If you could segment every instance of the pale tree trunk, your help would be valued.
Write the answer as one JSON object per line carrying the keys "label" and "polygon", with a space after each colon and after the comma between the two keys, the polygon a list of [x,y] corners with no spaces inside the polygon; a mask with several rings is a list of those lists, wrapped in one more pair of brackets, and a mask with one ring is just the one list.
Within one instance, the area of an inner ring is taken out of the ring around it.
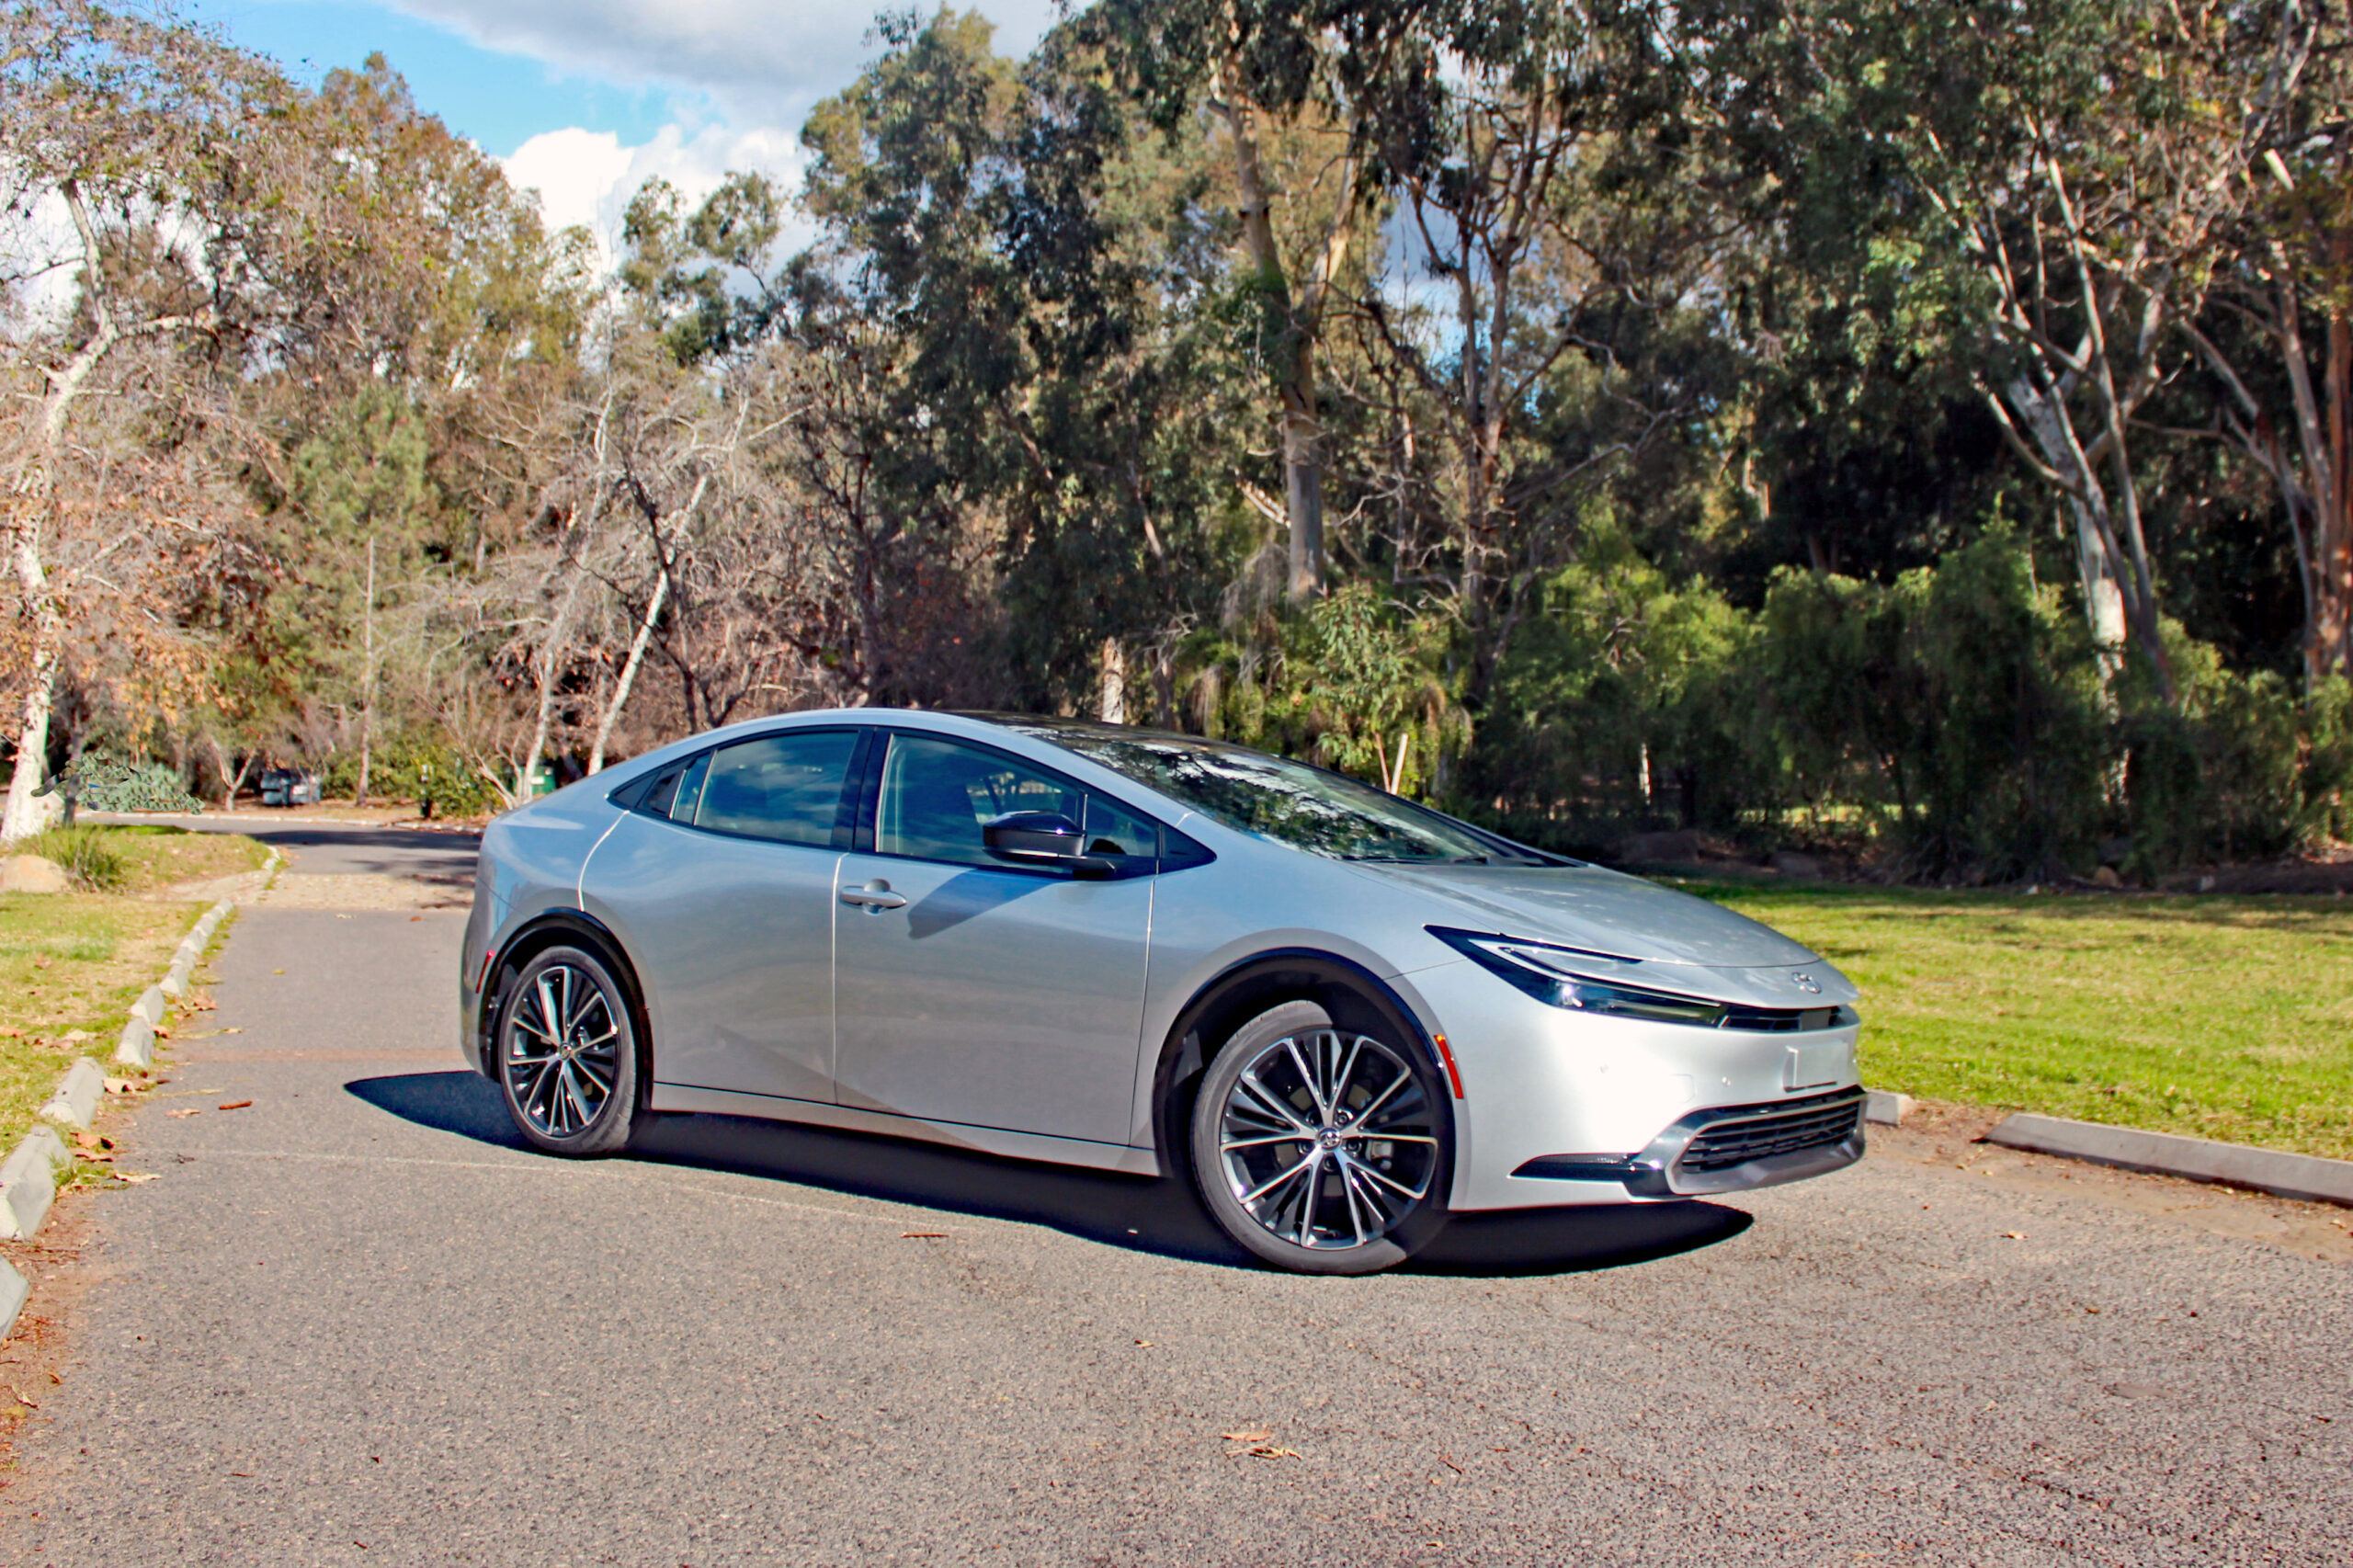
{"label": "pale tree trunk", "polygon": [[550,627],[548,636],[533,662],[538,684],[538,705],[532,739],[517,773],[516,800],[527,801],[532,798],[534,779],[551,730],[557,685],[569,654],[572,623],[585,574],[575,568],[568,574],[569,580]]}
{"label": "pale tree trunk", "polygon": [[36,795],[45,775],[53,686],[64,639],[64,624],[40,560],[40,501],[19,511],[11,552],[17,585],[30,614],[32,637],[28,682],[18,729],[16,766],[0,825],[0,841],[12,842],[37,833],[54,824],[63,809],[61,794]]}
{"label": "pale tree trunk", "polygon": [[60,368],[44,370],[49,387],[43,398],[40,455],[33,471],[19,483],[11,529],[10,560],[30,627],[27,692],[18,726],[16,767],[0,822],[0,842],[12,842],[47,827],[63,810],[59,795],[36,795],[45,769],[55,677],[62,663],[67,628],[57,588],[50,580],[41,557],[41,528],[57,505],[57,474],[72,405],[98,365],[113,348],[131,338],[208,328],[207,318],[186,315],[162,316],[123,326],[116,317],[105,283],[105,267],[96,228],[77,182],[68,179],[57,190],[80,239],[85,301],[91,315],[92,335]]}
{"label": "pale tree trunk", "polygon": [[2066,415],[2023,376],[2004,388],[2004,398],[2032,434],[2037,449],[2065,494],[2075,532],[2075,558],[2087,619],[2104,671],[2111,678],[2120,670],[2129,635],[2126,594],[2106,494],[2097,475],[2079,461],[2081,451],[2065,423]]}
{"label": "pale tree trunk", "polygon": [[363,671],[360,760],[355,806],[366,806],[369,798],[372,753],[373,722],[376,675],[375,622],[376,595],[376,537],[371,533],[368,540],[363,624]]}
{"label": "pale tree trunk", "polygon": [[1295,289],[1272,222],[1272,195],[1265,172],[1255,117],[1235,62],[1229,58],[1219,72],[1211,107],[1225,123],[1232,144],[1233,170],[1244,247],[1267,316],[1278,324],[1278,339],[1269,352],[1284,463],[1289,554],[1286,595],[1295,604],[1310,603],[1324,593],[1326,575],[1322,438],[1315,361],[1328,296],[1351,244],[1360,159],[1352,144],[1342,164],[1340,185],[1331,224]]}
{"label": "pale tree trunk", "polygon": [[616,682],[615,688],[600,718],[587,770],[592,775],[601,771],[610,736],[628,701],[668,591],[669,576],[665,562],[658,571],[655,585]]}
{"label": "pale tree trunk", "polygon": [[1124,649],[1116,638],[1107,637],[1102,641],[1100,655],[1100,683],[1098,698],[1098,717],[1104,723],[1121,724],[1127,723],[1126,710],[1127,664]]}

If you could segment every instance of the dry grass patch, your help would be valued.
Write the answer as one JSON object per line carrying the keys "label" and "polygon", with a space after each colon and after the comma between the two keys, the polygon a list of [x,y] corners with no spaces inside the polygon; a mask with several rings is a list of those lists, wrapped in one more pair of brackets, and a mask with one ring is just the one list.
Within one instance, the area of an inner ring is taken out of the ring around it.
{"label": "dry grass patch", "polygon": [[53,1089],[58,1074],[79,1053],[107,1062],[132,1002],[167,969],[175,948],[202,911],[199,906],[102,894],[46,895],[0,894],[0,1131],[22,1128]]}

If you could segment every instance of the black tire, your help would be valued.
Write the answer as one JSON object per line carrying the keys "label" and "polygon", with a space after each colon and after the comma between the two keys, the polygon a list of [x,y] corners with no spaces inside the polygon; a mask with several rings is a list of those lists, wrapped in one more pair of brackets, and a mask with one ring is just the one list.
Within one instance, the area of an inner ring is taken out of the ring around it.
{"label": "black tire", "polygon": [[1273,1007],[1237,1028],[1223,1043],[1201,1081],[1190,1120],[1190,1147],[1197,1183],[1212,1217],[1234,1241],[1266,1262],[1297,1272],[1342,1276],[1377,1272],[1406,1260],[1443,1229],[1453,1154],[1450,1107],[1438,1077],[1417,1047],[1343,1025],[1314,1003],[1297,1001]]}
{"label": "black tire", "polygon": [[551,1153],[579,1158],[612,1154],[629,1147],[642,1119],[638,1036],[625,990],[607,960],[585,948],[560,945],[533,956],[505,992],[494,1043],[496,1075],[507,1110],[519,1131],[533,1146]]}

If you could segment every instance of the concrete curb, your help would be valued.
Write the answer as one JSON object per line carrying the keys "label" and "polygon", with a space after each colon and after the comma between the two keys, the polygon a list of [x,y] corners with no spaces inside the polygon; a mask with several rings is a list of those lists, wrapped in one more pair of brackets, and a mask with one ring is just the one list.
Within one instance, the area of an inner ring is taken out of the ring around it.
{"label": "concrete curb", "polygon": [[1883,1090],[1867,1090],[1865,1119],[1868,1123],[1899,1127],[1916,1108],[1913,1096]]}
{"label": "concrete curb", "polygon": [[2181,1178],[2241,1187],[2291,1199],[2353,1207],[2353,1163],[2194,1138],[2024,1113],[2012,1114],[1986,1134],[1986,1141],[2002,1146]]}
{"label": "concrete curb", "polygon": [[4,1340],[11,1333],[29,1294],[29,1286],[21,1274],[9,1263],[0,1259],[0,1340]]}
{"label": "concrete curb", "polygon": [[97,1062],[86,1056],[74,1061],[48,1101],[40,1108],[39,1114],[46,1120],[78,1130],[89,1129],[104,1092],[104,1076]]}
{"label": "concrete curb", "polygon": [[[209,908],[179,943],[166,974],[134,1002],[112,1058],[119,1064],[142,1068],[153,1067],[157,1029],[169,1015],[170,1006],[187,994],[196,967],[222,923],[236,909],[235,900],[222,899]],[[34,1127],[0,1165],[0,1238],[28,1240],[38,1233],[55,1199],[55,1170],[70,1162],[70,1153],[53,1127]],[[83,1057],[74,1062],[39,1114],[47,1121],[85,1131],[91,1126],[105,1093],[105,1076],[93,1059]],[[0,1341],[10,1333],[29,1295],[29,1284],[13,1266],[0,1258]],[[262,868],[264,890],[284,858],[272,846]]]}
{"label": "concrete curb", "polygon": [[134,1015],[125,1026],[113,1054],[113,1061],[118,1064],[141,1068],[152,1067],[154,1060],[155,1036],[153,1026],[143,1017]]}
{"label": "concrete curb", "polygon": [[53,1130],[44,1127],[29,1132],[0,1165],[0,1238],[30,1239],[39,1230],[55,1199],[55,1170],[68,1161],[63,1143]]}

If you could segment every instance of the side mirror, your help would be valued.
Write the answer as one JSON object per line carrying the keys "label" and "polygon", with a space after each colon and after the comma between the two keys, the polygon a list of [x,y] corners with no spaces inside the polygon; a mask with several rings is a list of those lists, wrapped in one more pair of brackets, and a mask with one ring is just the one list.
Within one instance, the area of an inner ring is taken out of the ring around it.
{"label": "side mirror", "polygon": [[983,825],[983,845],[989,853],[997,858],[1022,865],[1062,869],[1081,880],[1097,880],[1110,877],[1115,868],[1109,860],[1086,854],[1084,836],[1079,824],[1060,812],[1017,812],[1002,815]]}

